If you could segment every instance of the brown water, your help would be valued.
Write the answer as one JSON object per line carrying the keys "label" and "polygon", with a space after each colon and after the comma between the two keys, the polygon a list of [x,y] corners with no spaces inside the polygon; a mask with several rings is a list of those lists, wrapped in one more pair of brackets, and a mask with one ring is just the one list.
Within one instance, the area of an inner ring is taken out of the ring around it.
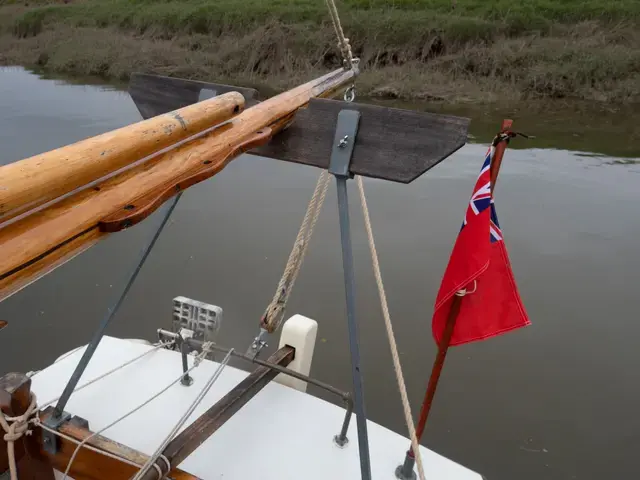
{"label": "brown water", "polygon": [[[640,442],[640,384],[635,368],[640,361],[637,280],[640,269],[640,168],[629,157],[640,156],[638,145],[615,132],[590,155],[591,133],[581,149],[574,136],[566,143],[582,153],[565,150],[545,148],[549,139],[527,142],[529,149],[508,150],[497,190],[497,208],[521,292],[533,326],[501,337],[453,349],[449,354],[424,444],[494,480],[529,480],[635,478],[639,469],[636,457]],[[257,331],[257,322],[276,285],[319,172],[307,167],[246,156],[234,161],[215,178],[188,190],[108,333],[116,336],[153,338],[156,327],[169,326],[171,299],[181,294],[222,306],[225,313],[221,343],[245,349]],[[471,144],[408,187],[371,180],[366,183],[382,268],[412,403],[417,411],[435,352],[429,324],[433,301],[486,146]],[[0,318],[11,322],[0,334],[0,371],[40,369],[64,352],[87,341],[160,217],[156,215],[140,226],[114,236],[0,304]],[[0,165],[136,121],[140,116],[127,94],[94,86],[77,86],[39,78],[20,69],[0,69]],[[291,302],[290,312],[301,312],[321,322],[312,374],[339,387],[351,388],[335,192],[331,190]],[[353,192],[353,221],[359,316],[367,408],[370,418],[401,433],[405,431],[359,209]],[[575,120],[596,132],[600,118],[581,116]],[[536,118],[515,118],[536,135]],[[606,155],[619,153],[623,143],[625,160]],[[539,117],[539,126],[549,122]]]}

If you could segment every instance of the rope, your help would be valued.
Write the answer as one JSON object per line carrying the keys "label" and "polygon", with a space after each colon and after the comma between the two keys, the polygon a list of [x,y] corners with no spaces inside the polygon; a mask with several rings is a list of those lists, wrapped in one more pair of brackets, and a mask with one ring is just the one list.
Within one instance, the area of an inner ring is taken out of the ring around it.
{"label": "rope", "polygon": [[271,303],[267,307],[261,321],[261,326],[271,333],[279,328],[283,320],[286,307],[288,300],[301,268],[304,259],[328,189],[330,176],[327,171],[323,170],[319,177],[313,194],[309,203],[291,252]]}
{"label": "rope", "polygon": [[[33,432],[29,428],[29,423],[31,422],[43,429],[56,434],[79,445],[74,452],[67,467],[64,478],[67,479],[67,474],[75,457],[81,446],[93,437],[108,427],[94,433],[86,439],[80,442],[43,425],[36,414],[46,407],[56,402],[60,397],[54,399],[45,403],[42,407],[38,407],[36,393],[30,392],[30,404],[25,412],[21,416],[10,417],[0,413],[0,425],[5,433],[3,438],[7,443],[7,455],[9,463],[10,476],[11,480],[18,480],[17,473],[17,468],[15,456],[15,441],[19,440],[25,435],[29,435]],[[144,353],[84,384],[74,390],[75,392],[93,383],[138,360],[148,354],[173,342],[163,342],[158,344],[152,349]],[[108,454],[100,450],[93,448],[89,448],[95,451],[139,467],[138,465],[112,454]],[[161,471],[158,479],[162,478]],[[183,377],[181,375],[178,380]],[[31,419],[35,414],[35,418]]]}
{"label": "rope", "polygon": [[[87,444],[91,439],[120,422],[147,405],[152,401],[164,393],[170,388],[182,380],[185,374],[189,373],[193,370],[198,367],[202,360],[211,350],[212,342],[206,342],[203,346],[201,353],[197,355],[192,366],[186,372],[182,372],[176,379],[145,401],[130,411],[119,417],[109,424],[95,432],[81,441],[77,446],[68,463],[62,480],[66,480],[68,476],[69,472],[79,450]],[[160,469],[158,479],[162,478],[163,474]],[[159,469],[158,465],[154,465],[155,468]],[[167,472],[171,469],[169,468]]]}
{"label": "rope", "polygon": [[0,424],[5,433],[3,438],[7,443],[7,455],[9,463],[10,476],[11,480],[18,480],[15,453],[15,442],[21,439],[25,435],[29,435],[32,433],[29,427],[29,419],[37,412],[37,399],[35,394],[31,391],[30,396],[30,403],[27,409],[21,416],[10,417],[0,412]]}
{"label": "rope", "polygon": [[349,69],[353,69],[354,59],[349,39],[345,36],[337,8],[334,0],[326,0],[326,2],[338,40],[338,47],[341,51],[343,59],[348,65]]}
{"label": "rope", "polygon": [[401,398],[403,410],[411,441],[412,447],[414,452],[420,480],[425,480],[425,476],[418,442],[409,401],[394,333],[388,306],[374,239],[370,217],[362,179],[359,175],[356,178],[362,206],[364,219],[376,282],[378,290],[387,335],[392,356],[394,370]]}
{"label": "rope", "polygon": [[[91,380],[75,388],[72,393],[74,393],[104,378],[129,365],[149,354],[161,348],[163,348],[175,342],[174,339],[170,341],[156,343],[153,348],[138,356],[134,358]],[[42,410],[56,402],[62,397],[60,396],[49,401],[44,403],[39,409]]]}
{"label": "rope", "polygon": [[[94,447],[90,445],[84,445],[83,448],[101,454],[105,456],[122,462],[135,467],[139,468],[142,466],[124,457],[122,457],[107,451]],[[43,424],[42,423],[39,417],[35,417],[32,421],[34,425],[55,435],[77,445],[81,443],[80,441],[74,438],[60,432]]]}
{"label": "rope", "polygon": [[[182,417],[176,424],[166,437],[166,438],[132,479],[133,480],[140,480],[144,475],[159,458],[163,458],[166,464],[170,465],[169,461],[162,453],[166,447],[192,414],[195,409],[203,399],[222,372],[229,361],[234,350],[231,348],[216,370],[204,386],[201,391]],[[206,356],[204,348],[202,354]]]}

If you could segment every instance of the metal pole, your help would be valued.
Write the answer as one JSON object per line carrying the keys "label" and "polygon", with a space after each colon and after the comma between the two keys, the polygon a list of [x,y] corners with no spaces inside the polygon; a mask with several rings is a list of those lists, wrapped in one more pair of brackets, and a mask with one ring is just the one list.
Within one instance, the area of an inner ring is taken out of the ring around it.
{"label": "metal pole", "polygon": [[130,289],[137,277],[142,267],[174,210],[182,194],[182,192],[175,196],[168,208],[165,215],[150,241],[143,249],[140,259],[128,279],[120,293],[113,307],[108,309],[100,324],[95,332],[82,357],[67,384],[50,418],[54,421],[62,417],[66,404],[71,396],[104,334],[106,328],[119,309]]}
{"label": "metal pole", "polygon": [[354,389],[354,398],[357,424],[360,460],[362,480],[371,480],[370,458],[362,379],[358,338],[358,330],[355,315],[355,284],[348,204],[346,177],[336,175],[338,200],[339,220],[340,228],[347,312],[347,316],[353,385]]}

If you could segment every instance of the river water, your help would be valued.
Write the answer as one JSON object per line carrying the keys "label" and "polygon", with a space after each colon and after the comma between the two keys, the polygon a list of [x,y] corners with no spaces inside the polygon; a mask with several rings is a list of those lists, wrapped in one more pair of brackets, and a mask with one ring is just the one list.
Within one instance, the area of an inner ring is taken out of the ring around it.
{"label": "river water", "polygon": [[[637,280],[640,269],[640,168],[632,157],[640,157],[640,147],[628,139],[637,131],[616,133],[609,122],[607,139],[596,138],[600,118],[581,115],[573,120],[590,134],[572,133],[549,149],[549,137],[517,143],[527,149],[508,149],[496,193],[497,209],[521,293],[533,326],[496,338],[450,350],[424,442],[427,446],[485,475],[490,480],[531,480],[631,478],[638,474],[637,451],[640,446],[640,385],[635,367],[640,363]],[[109,331],[110,335],[153,339],[156,328],[170,326],[172,297],[183,295],[219,305],[225,310],[220,343],[244,349],[257,332],[257,322],[278,281],[318,174],[316,169],[244,155],[230,164],[221,174],[187,191]],[[470,144],[409,186],[368,180],[366,185],[380,259],[412,404],[417,412],[435,353],[430,324],[433,301],[486,147],[483,128],[474,132],[481,144]],[[39,369],[70,348],[86,343],[159,219],[157,214],[139,226],[112,237],[0,304],[0,317],[11,324],[0,333],[0,371]],[[0,165],[140,120],[135,105],[126,93],[104,87],[75,85],[44,79],[17,68],[0,69]],[[331,189],[289,308],[318,320],[320,324],[312,375],[346,390],[351,385],[335,189]],[[356,193],[352,190],[357,296],[367,408],[370,418],[403,434],[405,430]],[[530,133],[537,134],[549,121],[520,115]],[[583,151],[562,150],[563,143]]]}

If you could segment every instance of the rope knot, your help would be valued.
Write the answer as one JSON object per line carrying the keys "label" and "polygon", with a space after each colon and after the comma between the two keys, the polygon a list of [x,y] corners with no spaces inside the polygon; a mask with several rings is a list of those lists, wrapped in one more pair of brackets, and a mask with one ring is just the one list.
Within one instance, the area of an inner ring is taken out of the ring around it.
{"label": "rope knot", "polygon": [[[5,434],[3,438],[6,442],[14,442],[20,439],[24,435],[29,435],[33,432],[29,428],[28,420],[17,417],[20,419],[10,424],[8,429],[5,429]],[[12,418],[8,417],[7,419]]]}
{"label": "rope knot", "polygon": [[30,394],[30,403],[25,412],[21,415],[13,417],[7,416],[0,411],[0,425],[5,432],[3,438],[7,443],[7,456],[9,463],[10,476],[11,480],[17,480],[17,470],[15,454],[14,443],[19,440],[25,435],[31,435],[32,431],[29,428],[29,423],[38,410],[36,395],[32,391]]}
{"label": "rope knot", "polygon": [[3,439],[8,442],[14,442],[20,439],[24,435],[30,435],[29,422],[31,418],[37,411],[37,402],[35,394],[31,391],[30,398],[30,404],[25,412],[21,415],[13,417],[7,416],[3,414],[0,417],[0,424],[5,432]]}

